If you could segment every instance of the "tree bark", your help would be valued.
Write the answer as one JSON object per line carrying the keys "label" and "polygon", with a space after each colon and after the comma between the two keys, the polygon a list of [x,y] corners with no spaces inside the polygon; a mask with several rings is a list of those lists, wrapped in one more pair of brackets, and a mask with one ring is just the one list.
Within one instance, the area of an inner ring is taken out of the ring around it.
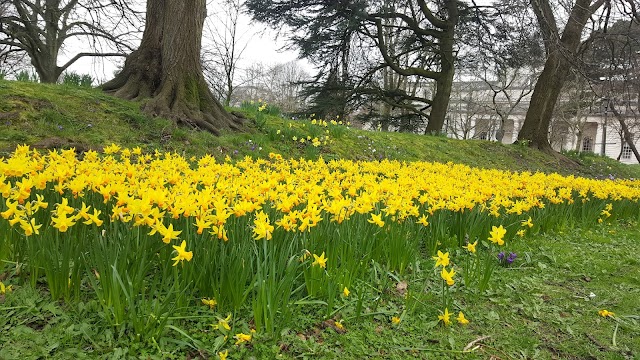
{"label": "tree bark", "polygon": [[146,22],[142,40],[139,48],[128,56],[123,69],[115,78],[103,85],[103,90],[125,99],[138,100],[147,99],[142,109],[150,115],[168,118],[176,122],[203,129],[219,135],[221,130],[240,130],[242,124],[241,120],[226,112],[210,91],[204,78],[200,61],[201,40],[206,10],[205,0],[148,0]]}
{"label": "tree bark", "polygon": [[557,51],[549,55],[544,68],[536,83],[525,118],[523,125],[519,133],[518,138],[518,142],[527,141],[531,147],[537,148],[542,151],[553,152],[548,138],[549,128],[554,108],[566,79],[570,65],[564,56]]}
{"label": "tree bark", "polygon": [[455,71],[454,39],[455,29],[458,24],[459,18],[458,1],[445,1],[448,17],[446,20],[446,25],[442,30],[443,33],[439,39],[440,69],[440,74],[436,81],[436,91],[433,100],[433,104],[431,109],[427,126],[425,130],[425,134],[440,134],[443,129],[450,99]]}
{"label": "tree bark", "polygon": [[598,0],[592,4],[592,0],[576,0],[561,37],[558,39],[557,25],[550,6],[548,0],[538,0],[532,2],[539,23],[544,37],[548,55],[544,68],[536,83],[522,128],[518,136],[518,142],[528,142],[530,146],[546,152],[554,152],[549,142],[549,128],[554,108],[566,79],[571,64],[569,60],[574,57],[581,42],[581,35],[588,19],[602,4],[604,0]]}

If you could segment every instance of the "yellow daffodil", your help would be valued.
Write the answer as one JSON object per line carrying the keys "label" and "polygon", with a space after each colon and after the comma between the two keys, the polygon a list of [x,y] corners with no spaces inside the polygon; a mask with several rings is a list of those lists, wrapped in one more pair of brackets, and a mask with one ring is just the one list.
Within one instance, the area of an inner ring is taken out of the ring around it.
{"label": "yellow daffodil", "polygon": [[36,224],[34,218],[32,218],[29,222],[25,221],[20,221],[20,225],[25,234],[25,236],[30,236],[34,234],[38,235],[39,233],[39,229],[43,226],[40,224]]}
{"label": "yellow daffodil", "polygon": [[442,321],[444,325],[449,325],[450,323],[450,318],[451,314],[448,312],[448,308],[445,308],[444,312],[442,315],[438,315],[439,322],[440,321]]}
{"label": "yellow daffodil", "polygon": [[450,264],[449,253],[450,252],[442,253],[442,251],[438,250],[437,252],[437,256],[431,257],[436,261],[435,266],[435,267],[442,266],[444,267],[449,265]]}
{"label": "yellow daffodil", "polygon": [[603,317],[613,317],[615,316],[614,312],[609,311],[605,309],[601,309],[603,310],[599,310],[598,314]]}
{"label": "yellow daffodil", "polygon": [[350,292],[348,288],[346,287],[345,286],[343,290],[343,294],[346,298],[347,297],[350,295]]}
{"label": "yellow daffodil", "polygon": [[521,221],[521,226],[526,227],[527,225],[530,229],[531,228],[533,227],[532,218],[530,217],[526,220]]}
{"label": "yellow daffodil", "polygon": [[476,253],[476,247],[478,243],[477,239],[474,243],[469,243],[466,245],[462,247],[466,249],[471,253]]}
{"label": "yellow daffodil", "polygon": [[4,295],[7,293],[12,291],[12,285],[5,286],[5,284],[4,283],[0,281],[0,295]]}
{"label": "yellow daffodil", "polygon": [[490,237],[487,239],[491,241],[491,242],[496,243],[500,246],[504,245],[504,241],[503,238],[506,233],[506,229],[504,229],[502,225],[498,226],[500,227],[492,226],[492,229],[490,233]]}
{"label": "yellow daffodil", "polygon": [[165,244],[169,244],[172,240],[178,239],[178,235],[179,235],[183,232],[181,231],[174,231],[173,228],[173,224],[170,224],[169,227],[159,229],[158,232],[163,236],[162,240]]}
{"label": "yellow daffodil", "polygon": [[270,224],[269,217],[263,211],[259,211],[256,215],[254,222],[253,236],[255,240],[264,239],[271,240],[273,231],[274,231],[274,226]]}
{"label": "yellow daffodil", "polygon": [[227,350],[219,352],[217,354],[219,358],[219,360],[226,360],[228,356],[229,353],[228,348]]}
{"label": "yellow daffodil", "polygon": [[325,258],[325,252],[321,252],[323,253],[319,256],[315,254],[313,254],[314,259],[315,259],[311,266],[313,266],[317,265],[322,268],[326,268],[327,260],[327,258]]}
{"label": "yellow daffodil", "polygon": [[177,257],[171,259],[175,261],[173,265],[174,266],[175,266],[180,262],[184,260],[188,261],[188,262],[192,260],[193,254],[191,251],[186,251],[186,241],[183,240],[180,246],[176,246],[174,245],[173,247],[177,253]]}
{"label": "yellow daffodil", "polygon": [[62,216],[56,217],[52,217],[51,220],[51,224],[60,232],[66,232],[71,226],[75,225],[75,223],[71,217],[67,217],[66,213],[61,215]]}
{"label": "yellow daffodil", "polygon": [[469,320],[465,318],[464,312],[460,311],[457,318],[456,319],[461,325],[465,325],[469,323]]}
{"label": "yellow daffodil", "polygon": [[234,336],[234,337],[236,340],[235,345],[238,345],[244,342],[248,342],[251,341],[252,337],[252,335],[250,334],[239,333]]}
{"label": "yellow daffodil", "polygon": [[202,234],[204,230],[209,228],[214,224],[210,221],[207,221],[205,218],[201,217],[197,217],[196,219],[196,223],[194,224],[197,228],[197,234]]}
{"label": "yellow daffodil", "polygon": [[447,268],[443,266],[441,272],[441,278],[446,281],[447,285],[450,286],[454,285],[455,281],[454,281],[453,277],[455,274],[453,267],[450,272],[445,269]]}
{"label": "yellow daffodil", "polygon": [[418,223],[426,227],[427,226],[429,225],[429,222],[427,221],[428,217],[429,216],[423,215],[419,218]]}
{"label": "yellow daffodil", "polygon": [[371,215],[371,219],[366,220],[370,223],[375,224],[380,227],[384,227],[385,224],[383,220],[382,222],[381,216],[382,216],[381,214],[377,214],[377,215],[372,213]]}
{"label": "yellow daffodil", "polygon": [[218,322],[219,323],[210,325],[215,329],[223,329],[227,331],[230,331],[231,329],[229,322],[231,320],[232,316],[230,313],[225,319],[218,318]]}
{"label": "yellow daffodil", "polygon": [[207,306],[211,309],[215,309],[213,308],[217,305],[217,301],[214,299],[204,298],[201,300],[203,304]]}

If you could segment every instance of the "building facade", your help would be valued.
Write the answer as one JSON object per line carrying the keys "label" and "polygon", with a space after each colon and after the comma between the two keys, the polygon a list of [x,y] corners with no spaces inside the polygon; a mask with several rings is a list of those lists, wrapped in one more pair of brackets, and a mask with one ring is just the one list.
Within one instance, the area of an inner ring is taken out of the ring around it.
{"label": "building facade", "polygon": [[[480,81],[455,82],[449,107],[449,112],[445,124],[446,133],[449,137],[461,139],[476,139],[502,142],[506,144],[515,142],[524,120],[533,88],[533,84],[522,84],[506,89],[499,84]],[[622,135],[622,129],[619,120],[607,106],[602,106],[607,102],[595,97],[588,98],[574,94],[564,94],[557,106],[557,110],[550,127],[549,139],[552,146],[556,151],[564,151],[591,152],[613,158],[627,164],[637,164],[638,162]],[[640,117],[635,111],[623,111],[621,116],[632,134],[636,148],[640,147]]]}

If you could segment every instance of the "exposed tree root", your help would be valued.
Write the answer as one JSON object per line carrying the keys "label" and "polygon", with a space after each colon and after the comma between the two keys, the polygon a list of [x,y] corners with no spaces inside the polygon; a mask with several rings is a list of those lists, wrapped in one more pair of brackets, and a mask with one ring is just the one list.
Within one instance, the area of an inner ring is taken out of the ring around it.
{"label": "exposed tree root", "polygon": [[[143,106],[143,111],[150,116],[167,118],[172,120],[177,124],[182,124],[197,129],[208,131],[219,136],[222,130],[240,131],[243,127],[243,119],[226,112],[209,90],[203,79],[191,77],[184,75],[169,77],[165,77],[162,81],[154,80],[152,74],[160,75],[159,63],[155,66],[148,67],[149,72],[139,71],[139,67],[134,65],[130,67],[125,66],[126,71],[119,74],[111,81],[103,85],[103,90],[113,94],[118,97],[130,100],[139,100],[148,99]],[[138,60],[147,61],[150,59],[141,59],[137,56]]]}

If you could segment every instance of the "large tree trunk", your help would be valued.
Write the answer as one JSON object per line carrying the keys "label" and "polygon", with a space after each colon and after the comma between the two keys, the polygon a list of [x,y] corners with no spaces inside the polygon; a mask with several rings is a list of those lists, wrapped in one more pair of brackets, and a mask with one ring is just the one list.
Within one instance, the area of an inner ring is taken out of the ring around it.
{"label": "large tree trunk", "polygon": [[557,51],[548,56],[543,70],[536,83],[525,118],[525,120],[518,136],[518,141],[527,141],[531,147],[537,148],[543,151],[549,152],[553,152],[548,138],[549,128],[554,108],[568,73],[570,65],[564,56]]}
{"label": "large tree trunk", "polygon": [[570,65],[569,60],[575,55],[581,40],[581,35],[588,19],[602,4],[604,0],[597,0],[592,4],[592,0],[576,0],[564,30],[560,39],[558,40],[557,26],[549,0],[540,0],[532,2],[536,15],[544,36],[548,55],[544,68],[536,83],[522,128],[519,133],[518,138],[519,143],[525,141],[532,147],[548,152],[553,152],[548,137],[550,124],[554,108],[566,79]]}
{"label": "large tree trunk", "polygon": [[180,123],[207,130],[217,135],[224,129],[239,130],[242,121],[226,112],[210,91],[203,76],[200,60],[201,40],[204,20],[206,16],[205,0],[148,0],[146,22],[142,40],[139,48],[130,54],[122,71],[112,80],[103,85],[103,90],[122,98],[139,100],[149,98],[142,109],[150,115],[165,117]]}
{"label": "large tree trunk", "polygon": [[425,130],[425,134],[440,134],[443,130],[444,125],[450,99],[455,70],[453,64],[453,51],[451,51],[451,58],[442,61],[441,72],[441,77],[436,82],[436,92],[433,101],[433,105],[430,112],[429,121]]}
{"label": "large tree trunk", "polygon": [[27,51],[31,59],[31,63],[36,71],[41,83],[57,83],[63,69],[57,66],[57,60],[59,51],[62,44],[59,38],[59,31],[58,27],[61,19],[62,11],[60,11],[60,4],[55,1],[47,0],[38,10],[43,12],[44,27],[43,31],[37,28],[29,28],[33,31],[40,30],[38,34],[29,34],[41,40]]}
{"label": "large tree trunk", "polygon": [[42,83],[50,83],[54,84],[57,83],[62,71],[57,65],[57,55],[52,55],[47,52],[43,52],[39,53],[35,53],[29,55],[32,57],[31,63],[36,71],[38,75],[39,81]]}
{"label": "large tree trunk", "polygon": [[443,30],[443,36],[439,38],[440,68],[440,75],[436,81],[436,92],[433,99],[433,103],[429,117],[429,121],[425,130],[425,134],[440,134],[443,129],[450,99],[455,71],[454,41],[455,29],[459,20],[459,13],[457,1],[445,1],[448,15],[446,22],[446,26]]}

